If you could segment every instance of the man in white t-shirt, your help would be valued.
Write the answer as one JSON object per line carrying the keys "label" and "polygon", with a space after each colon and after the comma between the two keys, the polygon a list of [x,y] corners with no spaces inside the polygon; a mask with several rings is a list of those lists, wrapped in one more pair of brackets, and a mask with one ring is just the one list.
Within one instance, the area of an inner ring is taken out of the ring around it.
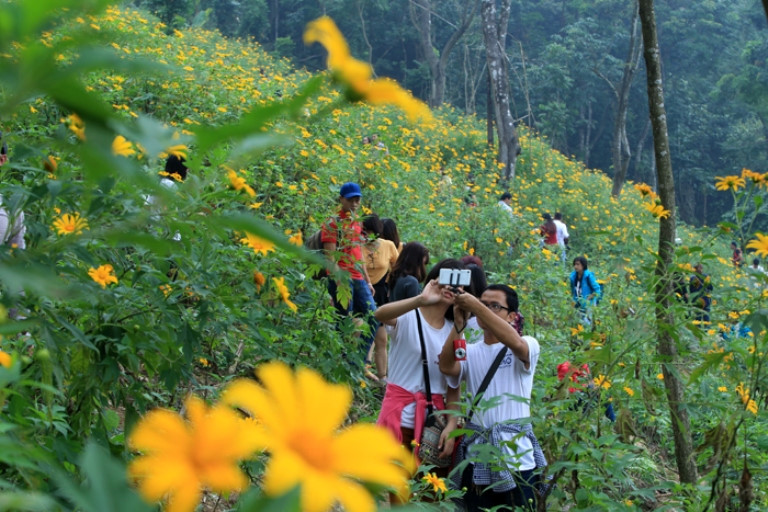
{"label": "man in white t-shirt", "polygon": [[[440,369],[447,377],[448,386],[458,386],[461,380],[466,380],[467,392],[474,396],[499,353],[504,351],[503,358],[465,428],[474,432],[464,437],[458,453],[459,460],[475,459],[456,480],[456,484],[467,489],[464,499],[467,510],[472,511],[499,506],[521,506],[528,510],[535,510],[536,495],[534,489],[546,461],[529,422],[532,385],[540,350],[538,340],[529,336],[520,336],[511,324],[516,320],[519,303],[516,292],[508,285],[490,285],[478,299],[467,292],[455,296],[454,314],[455,326],[447,338],[440,356]],[[466,360],[460,361],[455,357],[454,340],[458,338],[470,313],[475,315],[483,332],[483,341],[466,346]],[[499,459],[492,465],[477,458],[479,444],[491,444],[499,452]],[[517,423],[513,420],[522,420],[527,423]],[[493,468],[497,465],[505,469]]]}
{"label": "man in white t-shirt", "polygon": [[569,236],[568,230],[566,224],[562,221],[562,212],[556,212],[554,216],[554,222],[556,226],[556,235],[558,244],[561,248],[561,258],[564,264],[566,261],[566,249],[568,244]]}
{"label": "man in white t-shirt", "polygon": [[511,203],[512,195],[508,192],[506,192],[501,195],[499,200],[498,205],[501,209],[507,212],[510,218],[514,219],[515,217],[514,209],[512,208]]}

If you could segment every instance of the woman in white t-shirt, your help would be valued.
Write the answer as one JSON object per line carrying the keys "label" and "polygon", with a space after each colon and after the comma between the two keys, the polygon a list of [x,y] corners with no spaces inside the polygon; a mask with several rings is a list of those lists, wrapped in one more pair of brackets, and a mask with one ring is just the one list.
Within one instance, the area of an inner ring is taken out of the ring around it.
{"label": "woman in white t-shirt", "polygon": [[[455,268],[460,269],[464,267],[458,260],[446,259],[436,264],[427,275],[427,284],[420,295],[389,303],[376,310],[376,319],[390,327],[389,373],[386,390],[377,424],[387,427],[407,449],[412,450],[412,441],[420,439],[426,408],[425,386],[418,326],[420,321],[423,332],[430,385],[433,402],[435,409],[458,408],[459,389],[447,387],[445,376],[439,371],[438,356],[446,338],[453,328],[453,306],[454,294],[449,287],[438,285],[437,280],[441,268]],[[440,441],[442,449],[441,456],[447,456],[453,453],[454,440],[446,437],[456,426],[457,416],[450,416]]]}

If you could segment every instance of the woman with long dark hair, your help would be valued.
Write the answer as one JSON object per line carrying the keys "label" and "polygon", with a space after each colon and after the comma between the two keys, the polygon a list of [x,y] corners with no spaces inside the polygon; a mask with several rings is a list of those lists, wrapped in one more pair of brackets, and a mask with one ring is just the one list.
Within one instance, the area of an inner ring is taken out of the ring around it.
{"label": "woman with long dark hair", "polygon": [[426,276],[426,266],[429,262],[429,251],[424,245],[418,242],[409,242],[403,246],[397,260],[390,273],[388,282],[390,293],[390,301],[395,301],[400,300],[418,295],[421,291],[421,284],[424,280]]}

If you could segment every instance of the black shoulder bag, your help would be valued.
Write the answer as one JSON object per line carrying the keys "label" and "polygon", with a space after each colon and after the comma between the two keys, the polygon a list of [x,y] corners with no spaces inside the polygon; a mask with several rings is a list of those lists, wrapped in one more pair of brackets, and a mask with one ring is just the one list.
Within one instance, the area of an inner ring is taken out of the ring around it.
{"label": "black shoulder bag", "polygon": [[420,343],[423,374],[425,386],[427,405],[424,424],[417,452],[418,456],[422,463],[442,468],[450,466],[453,458],[450,456],[442,458],[439,457],[440,452],[439,445],[441,435],[446,426],[446,421],[443,416],[435,414],[432,399],[427,357],[425,344],[420,314],[417,307],[415,311],[416,315]]}

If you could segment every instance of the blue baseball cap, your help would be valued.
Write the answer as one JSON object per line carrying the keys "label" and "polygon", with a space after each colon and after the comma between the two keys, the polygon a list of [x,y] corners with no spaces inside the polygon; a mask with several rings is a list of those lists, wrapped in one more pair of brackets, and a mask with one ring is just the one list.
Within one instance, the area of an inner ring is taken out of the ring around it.
{"label": "blue baseball cap", "polygon": [[340,196],[349,199],[355,197],[361,197],[362,195],[361,188],[357,183],[353,182],[345,182],[341,187],[340,192]]}

